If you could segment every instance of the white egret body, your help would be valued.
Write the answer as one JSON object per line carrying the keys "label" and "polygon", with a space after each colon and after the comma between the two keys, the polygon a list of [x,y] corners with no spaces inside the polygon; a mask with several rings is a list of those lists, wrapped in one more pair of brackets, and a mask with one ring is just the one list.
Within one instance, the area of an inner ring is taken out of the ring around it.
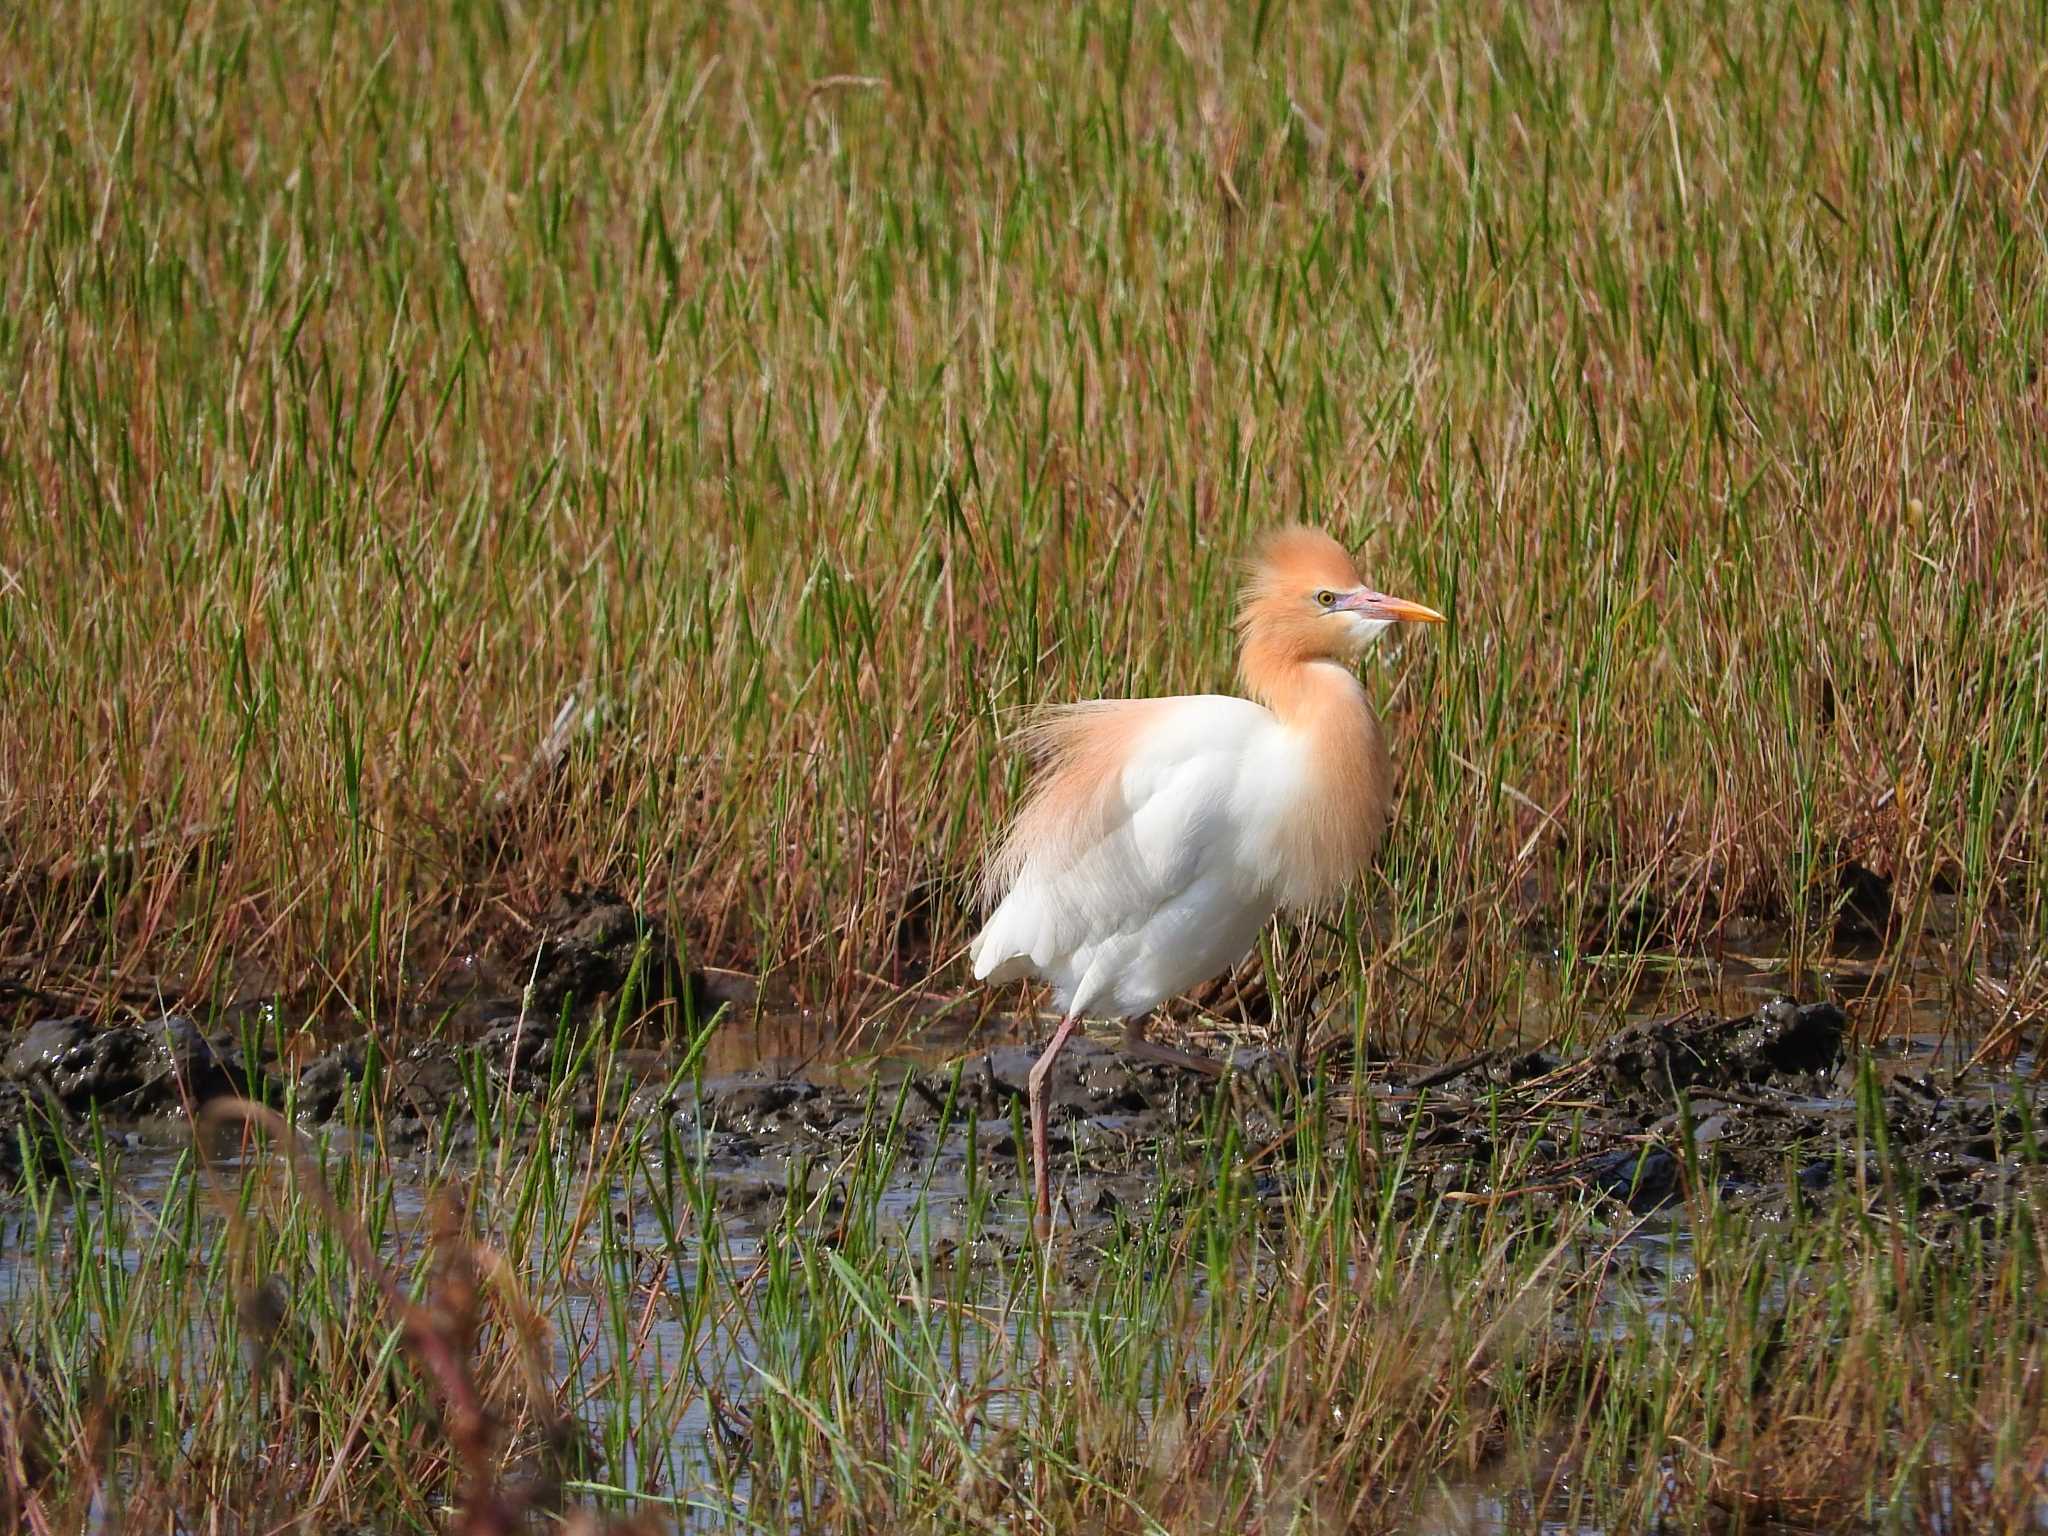
{"label": "white egret body", "polygon": [[1240,620],[1245,698],[1213,695],[1087,703],[1052,712],[1029,735],[1045,765],[1028,801],[988,864],[986,887],[997,904],[970,951],[976,978],[998,981],[1035,977],[1050,982],[1064,1018],[1029,1078],[1037,1210],[1041,1234],[1051,1222],[1042,1083],[1080,1017],[1127,1019],[1126,1047],[1134,1052],[1215,1070],[1215,1064],[1146,1041],[1142,1018],[1160,1003],[1239,963],[1279,907],[1311,908],[1335,898],[1369,861],[1384,829],[1392,779],[1385,743],[1352,665],[1376,636],[1396,620],[1441,621],[1436,611],[1365,589],[1342,546],[1314,529],[1292,528],[1269,537],[1255,565]]}

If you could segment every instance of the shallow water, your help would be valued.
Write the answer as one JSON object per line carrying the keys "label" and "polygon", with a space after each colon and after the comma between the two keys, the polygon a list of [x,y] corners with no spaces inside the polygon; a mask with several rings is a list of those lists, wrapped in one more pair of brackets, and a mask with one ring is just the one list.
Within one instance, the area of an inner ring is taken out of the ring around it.
{"label": "shallow water", "polygon": [[[702,1250],[693,1240],[670,1245],[645,1189],[611,1187],[610,1209],[629,1216],[616,1245],[587,1241],[577,1251],[581,1268],[595,1276],[618,1251],[637,1252],[636,1307],[644,1300],[645,1338],[623,1352],[616,1319],[602,1302],[603,1284],[567,1288],[550,1310],[552,1374],[570,1402],[622,1364],[638,1371],[651,1391],[682,1374],[699,1384],[688,1410],[657,1445],[606,1433],[609,1414],[633,1406],[611,1393],[582,1417],[594,1441],[612,1446],[604,1483],[565,1485],[570,1498],[595,1498],[658,1514],[684,1532],[724,1532],[751,1518],[752,1481],[732,1437],[745,1435],[746,1405],[759,1399],[773,1356],[758,1316],[743,1306],[722,1326],[694,1336],[659,1299],[677,1300],[696,1281]],[[1499,1468],[1466,1484],[1444,1484],[1425,1502],[1412,1527],[1421,1536],[1487,1536],[1531,1532],[1610,1536],[1601,1526],[1570,1520],[1572,1480],[1554,1467]],[[1691,1240],[1682,1207],[1617,1225],[1617,1247],[1635,1262],[1616,1266],[1601,1314],[1618,1339],[1627,1329],[1685,1326],[1658,1304],[1666,1290],[1692,1276]],[[883,1195],[881,1209],[908,1241],[958,1225],[958,1192],[918,1189],[910,1177]],[[119,1185],[138,1214],[156,1211],[185,1160],[181,1148],[138,1146],[120,1154]],[[977,1378],[989,1357],[1006,1358],[1024,1347],[1018,1331],[983,1313],[954,1318],[962,1379]],[[19,1287],[39,1280],[19,1259],[35,1249],[33,1218],[19,1209],[0,1211],[0,1303],[12,1307]],[[414,1250],[424,1236],[432,1190],[397,1174],[394,1207],[403,1224],[385,1250],[387,1260]],[[730,1274],[743,1275],[766,1255],[758,1239],[729,1231],[722,1249]],[[982,1416],[984,1436],[1003,1425],[1006,1399],[998,1390]],[[560,1261],[537,1246],[528,1259],[536,1270]],[[223,1176],[239,1171],[245,1160],[223,1158],[217,1166]],[[133,1251],[107,1256],[133,1267]],[[1749,1527],[1767,1536],[1782,1528],[1766,1524]]]}
{"label": "shallow water", "polygon": [[[747,1304],[745,1284],[731,1287],[733,1307],[714,1328],[693,1331],[684,1324],[686,1291],[700,1282],[703,1246],[689,1236],[671,1244],[648,1187],[613,1183],[605,1200],[615,1219],[568,1257],[579,1273],[548,1308],[550,1369],[567,1402],[585,1402],[581,1418],[594,1443],[611,1446],[606,1484],[566,1484],[569,1496],[611,1500],[630,1489],[623,1505],[659,1512],[683,1531],[727,1531],[746,1516],[752,1479],[724,1447],[764,1389],[764,1372],[776,1363],[759,1314]],[[160,1233],[164,1202],[177,1180],[191,1178],[190,1148],[139,1135],[112,1149],[116,1185],[133,1223],[134,1241],[86,1262],[113,1262],[135,1274],[143,1251]],[[877,1201],[878,1218],[907,1244],[946,1241],[961,1229],[962,1188],[911,1174]],[[0,1314],[14,1312],[27,1289],[47,1282],[32,1260],[38,1252],[65,1253],[68,1215],[60,1203],[53,1211],[57,1236],[39,1235],[37,1215],[19,1204],[0,1205]],[[621,1366],[638,1374],[650,1392],[681,1378],[694,1383],[686,1410],[657,1445],[605,1431],[623,1399],[600,1384]],[[401,1165],[391,1170],[392,1207],[398,1225],[380,1252],[401,1268],[426,1242],[435,1186]],[[972,1377],[990,1349],[1019,1347],[1018,1332],[973,1312],[953,1320],[959,1369]],[[743,1277],[766,1256],[753,1222],[739,1217],[721,1230],[718,1273]],[[630,1290],[642,1330],[625,1349],[602,1274],[624,1254],[634,1269]],[[212,1164],[221,1188],[230,1190],[245,1170],[286,1175],[282,1157],[223,1155]],[[564,1258],[537,1237],[525,1259],[531,1275],[559,1272]],[[219,1237],[225,1226],[216,1210],[204,1220],[209,1237]],[[991,1428],[1003,1422],[1000,1407],[983,1417]],[[479,1234],[488,1246],[502,1236],[487,1229]]]}
{"label": "shallow water", "polygon": [[[687,1237],[671,1245],[651,1188],[613,1184],[606,1193],[613,1220],[579,1245],[573,1260],[588,1282],[566,1287],[550,1310],[552,1371],[570,1402],[621,1366],[638,1372],[652,1392],[679,1376],[697,1383],[688,1408],[658,1445],[606,1432],[608,1417],[621,1406],[617,1393],[599,1393],[582,1417],[595,1442],[612,1446],[605,1485],[569,1485],[569,1494],[608,1498],[625,1488],[642,1495],[631,1504],[659,1511],[685,1532],[725,1531],[747,1517],[752,1481],[726,1445],[777,1362],[761,1316],[744,1302],[745,1285],[731,1287],[740,1303],[718,1327],[693,1333],[680,1319],[690,1314],[686,1292],[700,1281],[701,1244]],[[1630,1328],[1681,1324],[1657,1305],[1665,1288],[1691,1274],[1690,1241],[1681,1209],[1617,1223],[1610,1237],[1635,1262],[1616,1266],[1603,1314],[1617,1335]],[[953,1242],[969,1224],[961,1207],[968,1196],[958,1181],[932,1180],[929,1169],[910,1168],[878,1199],[878,1218],[908,1245]],[[999,1428],[1007,1417],[999,1370],[982,1375],[988,1361],[1022,1357],[1036,1346],[1000,1316],[972,1311],[951,1317],[961,1378],[997,1386],[982,1417],[982,1435]],[[1527,1491],[1496,1479],[1443,1493],[1435,1520],[1416,1529],[1451,1531],[1527,1530]],[[186,1149],[139,1142],[118,1154],[118,1185],[137,1216],[157,1214],[176,1177],[190,1175]],[[417,1252],[426,1235],[432,1188],[402,1167],[391,1170],[398,1229],[383,1250],[388,1261]],[[17,1257],[37,1250],[33,1217],[17,1209],[0,1211],[0,1302],[12,1306],[18,1288],[40,1278]],[[645,1334],[625,1350],[600,1274],[625,1253],[635,1269],[631,1291]],[[767,1255],[755,1224],[736,1218],[721,1235],[722,1274],[743,1277]],[[247,1168],[279,1171],[279,1162],[223,1156],[214,1166],[225,1181]],[[562,1258],[537,1241],[526,1259],[535,1274],[559,1267]],[[106,1256],[133,1268],[136,1249]],[[1540,1529],[1591,1531],[1546,1520]],[[150,1223],[138,1224],[139,1248]]]}
{"label": "shallow water", "polygon": [[[762,1239],[783,1221],[790,1183],[804,1167],[829,1186],[833,1163],[872,1132],[861,1106],[960,1090],[967,1078],[931,1074],[965,1058],[992,1099],[972,1149],[957,1126],[928,1124],[871,1203],[879,1229],[910,1252],[940,1253],[994,1240],[1020,1250],[1029,1240],[1005,1088],[1031,1060],[1012,1021],[948,1013],[855,1056],[840,1049],[817,1017],[796,1010],[754,1011],[712,1032],[692,1086],[662,1109],[682,1128],[677,1145],[717,1182],[721,1232],[716,1266],[687,1232],[672,1244],[657,1190],[645,1182],[610,1185],[602,1203],[610,1218],[569,1257],[578,1274],[551,1306],[551,1369],[606,1454],[609,1476],[691,1531],[725,1530],[744,1515],[752,1487],[733,1437],[744,1437],[745,1407],[771,1388],[780,1345],[744,1277],[769,1256]],[[1149,1200],[1155,1172],[1149,1148],[1180,1122],[1158,1108],[1120,1108],[1131,1077],[1103,1047],[1079,1045],[1069,1063],[1079,1114],[1061,1133],[1100,1174],[1068,1181],[1076,1203],[1065,1215],[1080,1225]],[[1725,956],[1717,963],[1677,962],[1628,983],[1632,1019],[1654,1019],[1705,1003],[1731,1017],[1795,987],[1806,995],[1868,995],[1877,980],[1869,967],[1788,973],[1765,957]],[[1619,1339],[1636,1329],[1686,1326],[1661,1298],[1694,1275],[1685,1207],[1656,1201],[1633,1213],[1617,1210],[1610,1234],[1629,1262],[1613,1267],[1596,1325]],[[1951,989],[1927,973],[1896,975],[1879,1051],[1885,1080],[1924,1081],[1964,1065],[1974,1033],[1945,1012]],[[1591,1532],[1561,1516],[1548,1470],[1523,1467],[1443,1491],[1418,1530]],[[999,1315],[973,1310],[948,1314],[957,1371],[986,1395],[979,1434],[1000,1426],[1007,1411],[1001,1363],[1035,1349],[1019,1326]],[[117,1185],[146,1232],[189,1151],[177,1124],[116,1131]],[[425,1232],[434,1165],[402,1154],[386,1167],[398,1223],[386,1257],[417,1253]],[[0,1306],[46,1280],[24,1258],[55,1247],[38,1239],[32,1213],[0,1203]],[[1771,1109],[1807,1126],[1853,1121],[1859,1109],[1851,1085],[1808,1090],[1790,1081],[1771,1087]],[[614,1420],[635,1399],[593,1389],[616,1369],[634,1375],[637,1390],[655,1395],[689,1383],[682,1413],[648,1412],[647,1422],[675,1422],[651,1445]],[[1475,1071],[1431,1089],[1434,1122],[1453,1130],[1514,1083],[1491,1084]],[[624,1334],[606,1301],[605,1267],[630,1264],[636,1328]],[[1990,1104],[2036,1078],[2036,1058],[2021,1050],[1979,1089]],[[1743,1093],[1709,1089],[1696,1131],[1741,1125]],[[748,1094],[790,1078],[811,1084],[812,1098],[739,1112]],[[678,1067],[673,1055],[639,1051],[619,1062],[640,1083],[659,1083]],[[691,1327],[693,1289],[713,1272],[725,1306],[712,1326]],[[1456,1140],[1418,1159],[1422,1174],[1461,1177]],[[1363,1084],[1399,1115],[1418,1098],[1395,1081]],[[539,1274],[562,1261],[536,1238],[525,1267]],[[231,1153],[215,1160],[215,1177],[231,1179],[246,1165]],[[103,1255],[133,1269],[135,1251]],[[576,1159],[562,1158],[564,1177],[576,1177]],[[1145,1090],[1180,1091],[1157,1077]],[[1729,1102],[1716,1122],[1714,1092]]]}

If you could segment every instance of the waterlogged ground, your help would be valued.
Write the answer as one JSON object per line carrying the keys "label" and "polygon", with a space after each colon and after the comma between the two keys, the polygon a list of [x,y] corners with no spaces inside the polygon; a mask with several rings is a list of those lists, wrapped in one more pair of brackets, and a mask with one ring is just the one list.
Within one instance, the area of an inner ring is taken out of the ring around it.
{"label": "waterlogged ground", "polygon": [[[1020,1122],[1036,1044],[990,1043],[935,1063],[931,1046],[851,1064],[813,1052],[717,1073],[732,1044],[692,1064],[682,1052],[621,1052],[600,1080],[587,1036],[565,1039],[543,1020],[500,1026],[473,1047],[433,1044],[386,1062],[372,1043],[337,1047],[281,1084],[268,1066],[246,1066],[237,1047],[176,1016],[146,1025],[94,1026],[79,1018],[37,1022],[1,1055],[0,1108],[11,1172],[28,1156],[49,1171],[62,1164],[61,1142],[42,1128],[95,1118],[118,1147],[179,1143],[185,1110],[241,1093],[294,1105],[300,1126],[319,1128],[370,1075],[386,1097],[380,1138],[403,1172],[409,1153],[474,1144],[475,1115],[563,1093],[572,1127],[611,1117],[653,1142],[685,1148],[707,1177],[724,1218],[738,1228],[779,1220],[793,1199],[832,1216],[846,1199],[832,1171],[882,1130],[891,1137],[904,1183],[878,1192],[885,1216],[914,1210],[927,1236],[953,1238],[953,1207],[986,1198],[998,1233],[1022,1241],[1028,1173]],[[1586,1054],[1497,1050],[1431,1068],[1371,1064],[1331,1106],[1334,1135],[1361,1135],[1400,1155],[1411,1199],[1596,1192],[1642,1214],[1674,1203],[1698,1177],[1760,1214],[1795,1213],[1801,1198],[1862,1175],[1882,1136],[1916,1174],[1920,1213],[1938,1225],[1984,1219],[2031,1190],[2045,1095],[2028,1051],[1991,1065],[1960,1060],[1932,1036],[1852,1050],[1839,1008],[1779,996],[1733,1019],[1704,1014],[1639,1020]],[[1232,1070],[1219,1087],[1200,1073],[1125,1058],[1111,1042],[1079,1037],[1059,1061],[1048,1088],[1063,1224],[1084,1232],[1175,1194],[1176,1171],[1207,1138],[1234,1136],[1252,1169],[1295,1151],[1291,1132],[1305,1086],[1290,1061],[1263,1047],[1228,1050]],[[1508,1138],[1521,1150],[1507,1171],[1497,1155]]]}
{"label": "waterlogged ground", "polygon": [[[1881,1147],[1913,1172],[1916,1209],[1937,1228],[1986,1219],[2030,1192],[2041,1126],[2042,1073],[2020,1041],[1971,1052],[1921,1009],[1914,1032],[1859,1045],[1839,1005],[1789,996],[1786,976],[1745,974],[1720,988],[1721,1006],[1645,1013],[1587,1050],[1510,1046],[1431,1063],[1294,1057],[1209,1030],[1194,1037],[1233,1068],[1218,1086],[1202,1074],[1124,1057],[1109,1038],[1076,1037],[1048,1083],[1062,1225],[1085,1234],[1176,1196],[1187,1168],[1227,1135],[1252,1171],[1297,1155],[1302,1107],[1314,1097],[1330,1137],[1360,1137],[1400,1162],[1407,1201],[1599,1194],[1640,1215],[1670,1205],[1702,1182],[1760,1216],[1795,1214],[1802,1199],[1864,1177]],[[603,1122],[693,1159],[735,1230],[781,1220],[792,1202],[829,1216],[846,1197],[833,1171],[885,1130],[903,1182],[873,1192],[887,1218],[915,1211],[921,1235],[952,1242],[956,1207],[983,1205],[992,1241],[1023,1242],[1025,1086],[1043,1031],[1030,1020],[944,1015],[887,1049],[849,1056],[802,1011],[762,1010],[752,988],[732,989],[752,1010],[691,977],[705,1022],[693,1040],[660,1048],[624,1046],[564,1003],[582,991],[615,992],[634,970],[631,916],[601,908],[554,950],[554,967],[523,997],[466,997],[435,1037],[395,1052],[372,1035],[291,1061],[226,1027],[207,1032],[187,1015],[106,1024],[78,1015],[39,1018],[0,1043],[0,1171],[17,1178],[24,1158],[57,1168],[66,1136],[44,1132],[95,1120],[121,1144],[177,1143],[190,1116],[225,1096],[287,1106],[301,1128],[319,1129],[367,1093],[376,1100],[378,1145],[397,1165],[474,1145],[482,1120],[549,1102],[579,1131]]]}
{"label": "waterlogged ground", "polygon": [[[1932,1031],[1859,1047],[1834,1002],[1776,994],[1771,976],[1739,977],[1725,1006],[1642,1016],[1587,1051],[1509,1047],[1428,1064],[1335,1057],[1299,1064],[1284,1051],[1211,1040],[1233,1065],[1221,1084],[1077,1039],[1050,1082],[1061,1239],[1045,1272],[1029,1237],[1022,1095],[1037,1045],[1028,1022],[937,1023],[891,1051],[844,1058],[794,1013],[739,1015],[715,995],[692,1042],[625,1049],[566,1001],[579,983],[618,989],[633,963],[603,941],[567,946],[577,981],[468,1005],[461,1035],[390,1054],[372,1037],[294,1062],[179,1016],[113,1024],[60,1015],[31,1021],[0,1050],[0,1176],[28,1191],[0,1213],[0,1294],[25,1318],[63,1265],[147,1273],[172,1232],[232,1246],[251,1179],[289,1190],[294,1177],[272,1144],[209,1109],[244,1096],[283,1108],[329,1169],[356,1170],[343,1219],[287,1205],[278,1225],[360,1220],[377,1253],[419,1285],[437,1191],[463,1190],[478,1237],[546,1291],[545,1371],[583,1449],[541,1478],[550,1500],[656,1513],[689,1529],[831,1520],[831,1479],[763,1478],[761,1419],[817,1372],[820,1285],[868,1319],[900,1313],[919,1334],[908,1386],[939,1404],[990,1498],[1021,1475],[1002,1458],[1052,1341],[1070,1358],[1105,1348],[1106,1329],[1144,1327],[1132,1311],[1105,1310],[1134,1254],[1177,1255],[1176,1237],[1233,1210],[1237,1244],[1175,1276],[1179,1301],[1200,1310],[1224,1287],[1265,1285],[1327,1163],[1369,1169],[1382,1228],[1444,1238],[1510,1221],[1515,1245],[1562,1233],[1549,1272],[1583,1291],[1568,1327],[1617,1350],[1698,1331],[1695,1219],[1788,1231],[1833,1212],[1982,1266],[2038,1209],[2048,1088],[2027,1050],[1968,1054]],[[1568,1514],[1585,1530],[1572,1459],[1481,1449],[1408,1494],[1410,1529],[1527,1529]],[[1183,1386],[1135,1388],[1129,1408],[1173,1443],[1214,1362],[1199,1340],[1174,1357]],[[272,1256],[238,1282],[266,1308],[293,1316],[307,1277]],[[1849,1523],[1968,1528],[1904,1494]],[[502,1448],[522,1467],[562,1430],[529,1406]],[[1750,1522],[1795,1514],[1780,1500],[1756,1502]],[[38,1347],[16,1337],[13,1369],[24,1371]],[[1676,1491],[1665,1515],[1687,1528]]]}

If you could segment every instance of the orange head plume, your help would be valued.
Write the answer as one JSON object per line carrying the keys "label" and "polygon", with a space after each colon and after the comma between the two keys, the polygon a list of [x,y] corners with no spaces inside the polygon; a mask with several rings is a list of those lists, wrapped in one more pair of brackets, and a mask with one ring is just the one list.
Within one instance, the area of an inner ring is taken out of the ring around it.
{"label": "orange head plume", "polygon": [[1376,592],[1364,585],[1348,552],[1334,539],[1319,530],[1299,525],[1280,529],[1265,538],[1251,562],[1238,619],[1243,648],[1241,666],[1248,687],[1255,697],[1270,698],[1292,668],[1319,661],[1355,662],[1369,643],[1394,622],[1442,622],[1444,616],[1425,606]]}

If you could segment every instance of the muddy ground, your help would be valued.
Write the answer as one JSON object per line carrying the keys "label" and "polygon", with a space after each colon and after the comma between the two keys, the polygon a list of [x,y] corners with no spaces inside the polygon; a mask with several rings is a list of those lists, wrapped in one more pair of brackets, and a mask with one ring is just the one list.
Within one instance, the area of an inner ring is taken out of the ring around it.
{"label": "muddy ground", "polygon": [[[1938,1241],[2043,1193],[2043,1083],[1987,1068],[1937,1070],[1927,1048],[1874,1056],[1850,1047],[1843,1014],[1831,1004],[1778,999],[1743,1017],[1684,1016],[1639,1022],[1576,1059],[1504,1050],[1437,1066],[1374,1064],[1339,1071],[1324,1136],[1365,1138],[1383,1159],[1402,1159],[1402,1201],[1597,1198],[1639,1214],[1677,1202],[1706,1180],[1731,1202],[1779,1218],[1846,1181],[1873,1203],[1915,1211],[1921,1233]],[[704,1155],[728,1221],[762,1225],[781,1214],[796,1179],[822,1219],[833,1214],[833,1169],[885,1123],[901,1138],[905,1176],[940,1196],[979,1180],[1021,1204],[1029,1173],[1017,1142],[1035,1041],[981,1047],[954,1058],[679,1076],[676,1052],[641,1048],[613,1063],[603,1108],[656,1130],[666,1121]],[[58,1171],[94,1115],[119,1140],[172,1136],[212,1099],[240,1094],[293,1108],[309,1128],[334,1117],[374,1056],[362,1041],[289,1065],[176,1013],[107,1023],[81,1015],[37,1017],[0,1039],[0,1187],[18,1185],[27,1162]],[[1306,1097],[1286,1059],[1268,1050],[1238,1049],[1220,1083],[1196,1072],[1125,1059],[1111,1044],[1077,1038],[1051,1078],[1053,1141],[1066,1222],[1086,1232],[1173,1192],[1176,1166],[1193,1171],[1207,1138],[1232,1125],[1262,1195],[1282,1200]],[[599,918],[562,948],[561,969],[525,998],[483,999],[467,1009],[466,1044],[424,1043],[378,1072],[386,1143],[403,1152],[452,1122],[459,1141],[476,1068],[495,1094],[540,1097],[566,1068],[556,1055],[572,1043],[556,1023],[584,992],[616,992],[630,972],[633,930]],[[588,1123],[601,1113],[592,1052],[564,1087],[570,1117]]]}
{"label": "muddy ground", "polygon": [[[1502,1049],[1446,1064],[1336,1064],[1324,1136],[1362,1138],[1402,1168],[1402,1201],[1598,1198],[1640,1214],[1675,1202],[1706,1180],[1731,1202],[1779,1217],[1847,1180],[1870,1200],[1917,1211],[1920,1231],[1937,1239],[2041,1194],[2047,1084],[2006,1068],[1938,1069],[1929,1045],[1872,1054],[1851,1047],[1843,1014],[1831,1004],[1779,998],[1740,1018],[1689,1015],[1638,1022],[1576,1059]],[[562,1087],[572,1120],[620,1113],[653,1131],[666,1122],[704,1155],[729,1220],[763,1223],[784,1209],[794,1178],[830,1213],[832,1170],[884,1120],[900,1138],[905,1176],[940,1196],[979,1181],[1020,1201],[1029,1179],[1019,1140],[1035,1038],[985,1045],[940,1060],[929,1050],[850,1071],[845,1063],[721,1072],[715,1066],[679,1077],[679,1051],[651,1044],[612,1061],[600,1106],[596,1053],[573,1051],[590,1021],[617,1017],[619,1000],[688,1025],[748,999],[687,967],[665,934],[607,891],[568,895],[539,927],[546,937],[412,1023],[420,1043],[377,1071],[385,1143],[420,1148],[445,1123],[461,1138],[476,1068],[494,1094],[540,1097],[574,1060],[583,1063]],[[292,1108],[309,1128],[334,1118],[377,1054],[363,1038],[290,1062],[252,1044],[261,1012],[232,1009],[210,1030],[185,1013],[129,1010],[129,1018],[53,1011],[26,994],[0,1020],[0,1191],[18,1185],[28,1164],[54,1173],[94,1117],[119,1140],[176,1138],[210,1100],[237,1095]],[[1286,1057],[1241,1047],[1224,1078],[1122,1057],[1109,1043],[1077,1037],[1050,1078],[1052,1133],[1066,1220],[1083,1231],[1173,1192],[1175,1166],[1193,1168],[1208,1137],[1233,1127],[1262,1194],[1280,1200],[1308,1096]]]}

